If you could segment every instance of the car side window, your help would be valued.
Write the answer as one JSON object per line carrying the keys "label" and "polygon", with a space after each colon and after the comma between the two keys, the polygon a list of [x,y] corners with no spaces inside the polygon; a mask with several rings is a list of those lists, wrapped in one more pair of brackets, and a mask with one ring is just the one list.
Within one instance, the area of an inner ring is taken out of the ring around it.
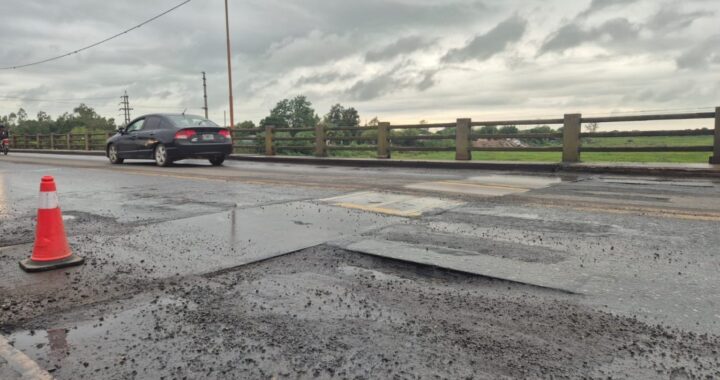
{"label": "car side window", "polygon": [[126,130],[129,133],[136,132],[142,130],[144,125],[145,119],[140,119],[129,125]]}
{"label": "car side window", "polygon": [[162,119],[161,122],[159,129],[167,130],[172,129],[174,129],[173,124],[170,122],[164,119]]}
{"label": "car side window", "polygon": [[155,130],[160,129],[160,118],[152,116],[146,119],[146,121],[143,126],[142,130]]}

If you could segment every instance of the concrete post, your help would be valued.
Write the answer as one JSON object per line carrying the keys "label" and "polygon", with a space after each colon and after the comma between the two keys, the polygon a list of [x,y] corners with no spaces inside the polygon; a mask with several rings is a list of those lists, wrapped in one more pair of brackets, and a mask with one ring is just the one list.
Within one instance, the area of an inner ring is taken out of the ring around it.
{"label": "concrete post", "polygon": [[276,155],[275,154],[275,152],[273,140],[274,130],[274,126],[266,126],[265,129],[265,155],[270,156]]}
{"label": "concrete post", "polygon": [[54,150],[55,149],[55,145],[54,134],[52,133],[50,133],[50,150]]}
{"label": "concrete post", "polygon": [[472,160],[471,130],[471,119],[468,118],[456,119],[456,153],[455,160]]}
{"label": "concrete post", "polygon": [[709,162],[711,164],[720,164],[720,107],[716,107],[715,112],[715,120],[714,137],[714,141],[713,156],[710,157]]}
{"label": "concrete post", "polygon": [[66,146],[67,150],[71,150],[72,149],[71,144],[71,137],[70,133],[67,133],[66,136]]}
{"label": "concrete post", "polygon": [[315,148],[314,153],[316,157],[326,157],[327,155],[326,140],[326,136],[325,125],[319,122],[315,127]]}
{"label": "concrete post", "polygon": [[17,141],[17,136],[13,135],[12,138],[12,144],[14,147],[18,146]]}
{"label": "concrete post", "polygon": [[41,149],[41,136],[40,134],[36,134],[36,149]]}
{"label": "concrete post", "polygon": [[377,147],[377,159],[390,159],[391,157],[390,147],[389,132],[390,122],[378,122]]}
{"label": "concrete post", "polygon": [[91,147],[90,140],[91,137],[89,133],[85,133],[85,150],[89,151]]}
{"label": "concrete post", "polygon": [[562,161],[565,163],[574,163],[580,161],[580,143],[581,121],[581,114],[564,114],[563,141],[563,148]]}

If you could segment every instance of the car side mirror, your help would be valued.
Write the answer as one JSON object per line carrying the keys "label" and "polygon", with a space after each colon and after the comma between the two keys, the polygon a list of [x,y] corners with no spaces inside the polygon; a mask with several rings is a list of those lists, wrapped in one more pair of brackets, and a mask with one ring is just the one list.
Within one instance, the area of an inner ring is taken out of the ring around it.
{"label": "car side mirror", "polygon": [[125,134],[126,130],[124,129],[126,128],[121,127],[117,128],[117,133],[122,134],[120,135]]}

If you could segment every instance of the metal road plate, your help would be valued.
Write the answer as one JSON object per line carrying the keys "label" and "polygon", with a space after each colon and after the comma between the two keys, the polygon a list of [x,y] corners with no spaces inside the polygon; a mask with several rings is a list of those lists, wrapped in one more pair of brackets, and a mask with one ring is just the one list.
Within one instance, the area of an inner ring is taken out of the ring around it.
{"label": "metal road plate", "polygon": [[568,270],[567,265],[562,264],[536,263],[449,249],[441,249],[420,244],[410,244],[383,240],[365,239],[356,241],[340,241],[333,244],[343,249],[443,268],[537,286],[575,293],[583,293],[582,284],[586,283],[589,277],[586,273]]}
{"label": "metal road plate", "polygon": [[419,217],[425,213],[445,210],[459,206],[465,203],[462,202],[444,199],[392,193],[370,192],[358,192],[331,198],[322,199],[321,202],[346,208],[355,209],[385,214],[406,217]]}

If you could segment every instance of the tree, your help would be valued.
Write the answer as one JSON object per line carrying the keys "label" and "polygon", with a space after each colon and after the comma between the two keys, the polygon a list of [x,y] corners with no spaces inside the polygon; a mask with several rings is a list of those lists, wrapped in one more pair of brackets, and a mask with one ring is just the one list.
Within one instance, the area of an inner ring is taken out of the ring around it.
{"label": "tree", "polygon": [[52,118],[45,112],[41,110],[37,113],[37,120],[40,122],[48,122],[52,121]]}
{"label": "tree", "polygon": [[27,120],[27,115],[26,111],[22,108],[21,107],[18,111],[17,116],[17,120],[18,124],[22,123]]}
{"label": "tree", "polygon": [[550,127],[546,125],[541,125],[543,126],[537,126],[526,131],[528,133],[554,133],[555,131]]}
{"label": "tree", "polygon": [[[530,139],[523,140],[528,142],[532,145],[545,146],[554,145],[558,143],[558,140],[554,138],[534,138]],[[556,133],[554,129],[547,125],[543,125],[541,126],[537,126],[528,130],[522,131],[521,133],[543,134]]]}
{"label": "tree", "polygon": [[336,104],[331,107],[329,112],[325,115],[324,120],[338,127],[355,127],[359,126],[360,122],[360,118],[358,113],[356,109],[352,107],[348,108],[343,107],[341,104]]}
{"label": "tree", "polygon": [[37,119],[30,119],[24,109],[20,108],[17,113],[10,113],[9,115],[0,117],[1,122],[13,127],[14,133],[19,134],[36,134],[63,133],[108,132],[115,129],[115,122],[113,118],[105,118],[100,116],[90,107],[81,103],[78,107],[74,108],[72,114],[66,112],[54,121],[45,111],[39,111],[36,115]]}
{"label": "tree", "polygon": [[246,121],[240,122],[235,124],[235,128],[243,129],[247,129],[254,128],[256,127],[253,121],[248,120]]}
{"label": "tree", "polygon": [[[354,107],[346,108],[340,104],[335,104],[330,109],[328,113],[324,116],[323,121],[326,127],[331,129],[334,127],[353,128],[357,128],[357,130],[351,131],[333,131],[328,135],[331,137],[353,137],[360,136],[362,132],[359,130],[360,120],[359,114]],[[340,143],[345,145],[353,143],[350,139],[346,141],[340,141]]]}
{"label": "tree", "polygon": [[488,135],[496,134],[498,133],[498,129],[497,126],[491,125],[489,126],[483,126],[483,127],[479,129],[479,134],[490,134]]}
{"label": "tree", "polygon": [[[319,121],[319,117],[316,115],[311,103],[305,96],[299,95],[292,99],[284,99],[278,102],[274,108],[270,111],[270,115],[259,122],[262,127],[269,125],[288,128],[314,128]],[[296,134],[291,131],[293,137]]]}
{"label": "tree", "polygon": [[[589,133],[596,133],[599,128],[599,127],[598,123],[588,123],[584,125],[585,130]],[[591,138],[587,138],[586,140],[587,142],[591,142],[592,140]]]}
{"label": "tree", "polygon": [[598,123],[586,123],[584,127],[588,133],[596,133],[599,128],[599,127]]}
{"label": "tree", "polygon": [[519,131],[517,127],[513,125],[507,125],[500,128],[499,131],[500,134],[517,134]]}

